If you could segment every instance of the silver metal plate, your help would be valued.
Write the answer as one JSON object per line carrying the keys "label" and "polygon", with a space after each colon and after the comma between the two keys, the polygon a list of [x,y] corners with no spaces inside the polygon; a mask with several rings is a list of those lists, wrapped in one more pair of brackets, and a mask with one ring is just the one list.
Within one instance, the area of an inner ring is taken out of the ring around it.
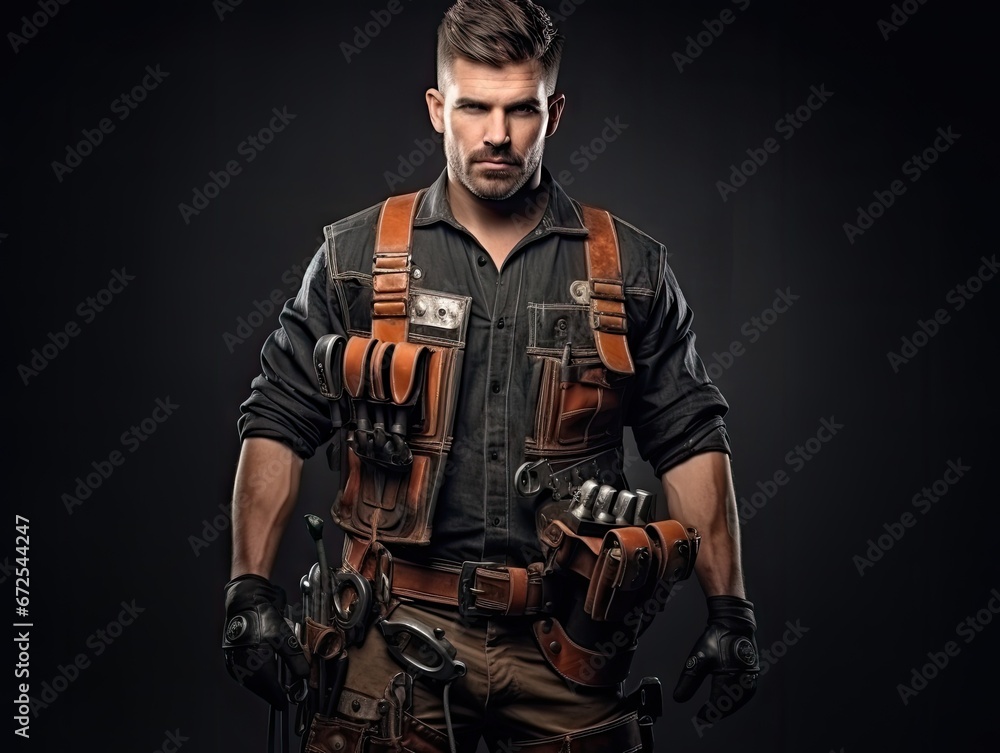
{"label": "silver metal plate", "polygon": [[457,329],[461,326],[468,303],[468,299],[460,299],[423,293],[415,293],[410,295],[410,323],[450,330]]}

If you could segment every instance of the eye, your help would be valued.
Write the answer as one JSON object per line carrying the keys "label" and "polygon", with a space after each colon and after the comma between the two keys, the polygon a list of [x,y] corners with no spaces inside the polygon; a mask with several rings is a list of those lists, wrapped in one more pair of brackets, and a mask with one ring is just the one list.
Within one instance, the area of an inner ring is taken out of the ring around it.
{"label": "eye", "polygon": [[538,112],[537,108],[531,105],[522,105],[515,108],[513,112],[520,114],[533,114]]}

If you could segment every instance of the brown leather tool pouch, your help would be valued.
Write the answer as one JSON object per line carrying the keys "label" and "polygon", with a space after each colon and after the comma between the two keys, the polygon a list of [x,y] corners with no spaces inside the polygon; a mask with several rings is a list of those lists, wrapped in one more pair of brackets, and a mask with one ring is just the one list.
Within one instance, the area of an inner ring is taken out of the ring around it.
{"label": "brown leather tool pouch", "polygon": [[305,620],[306,634],[302,644],[304,654],[310,665],[309,685],[314,689],[319,688],[319,671],[320,661],[335,659],[345,647],[345,638],[342,630],[335,626],[325,626],[308,617]]}
{"label": "brown leather tool pouch", "polygon": [[406,342],[382,342],[372,338],[355,335],[347,343],[344,360],[344,386],[351,398],[352,418],[344,446],[346,475],[343,489],[331,509],[334,522],[360,538],[414,544],[429,543],[436,497],[444,475],[445,463],[452,439],[451,434],[463,351],[454,347]]}
{"label": "brown leather tool pouch", "polygon": [[541,540],[546,556],[546,572],[563,573],[567,582],[556,618],[536,623],[533,629],[543,655],[558,673],[572,682],[587,686],[609,686],[624,680],[628,674],[638,635],[650,624],[653,615],[662,610],[673,582],[691,575],[700,539],[695,531],[673,520],[661,521],[643,526],[610,527],[602,536],[579,535],[564,520],[556,519],[544,531]]}
{"label": "brown leather tool pouch", "polygon": [[584,607],[584,611],[597,621],[619,621],[649,596],[650,573],[653,566],[652,546],[645,531],[637,526],[627,526],[609,531],[604,537],[588,589]]}

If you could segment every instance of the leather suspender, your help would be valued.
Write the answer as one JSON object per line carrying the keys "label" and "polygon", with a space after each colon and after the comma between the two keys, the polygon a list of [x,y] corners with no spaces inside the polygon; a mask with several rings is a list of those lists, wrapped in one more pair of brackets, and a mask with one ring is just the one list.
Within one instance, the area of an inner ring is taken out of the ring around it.
{"label": "leather suspender", "polygon": [[403,342],[407,341],[409,318],[408,301],[410,270],[410,257],[413,223],[419,198],[423,191],[389,198],[382,208],[377,229],[373,265],[372,338],[384,342]]}
{"label": "leather suspender", "polygon": [[[616,373],[632,375],[635,370],[626,339],[627,327],[624,288],[618,242],[611,215],[607,211],[582,205],[584,223],[590,233],[584,243],[590,292],[591,320],[597,350],[605,366]],[[407,340],[409,319],[408,302],[413,221],[422,191],[389,198],[384,204],[379,219],[373,261],[372,338],[385,342],[403,342]]]}
{"label": "leather suspender", "polygon": [[624,288],[618,242],[611,215],[607,211],[582,205],[584,223],[589,232],[585,245],[590,289],[591,323],[598,353],[607,368],[620,374],[633,375],[635,370],[626,339],[627,327]]}

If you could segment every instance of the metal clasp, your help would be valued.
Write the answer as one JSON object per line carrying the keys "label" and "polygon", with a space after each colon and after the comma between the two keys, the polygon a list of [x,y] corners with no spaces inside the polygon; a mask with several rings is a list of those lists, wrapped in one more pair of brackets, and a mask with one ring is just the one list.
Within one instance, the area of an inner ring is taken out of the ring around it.
{"label": "metal clasp", "polygon": [[496,614],[498,610],[494,609],[482,609],[475,606],[476,597],[484,591],[475,587],[477,569],[482,568],[497,571],[506,569],[506,565],[497,562],[471,561],[464,561],[462,565],[459,579],[457,599],[459,613],[464,617],[487,616]]}

